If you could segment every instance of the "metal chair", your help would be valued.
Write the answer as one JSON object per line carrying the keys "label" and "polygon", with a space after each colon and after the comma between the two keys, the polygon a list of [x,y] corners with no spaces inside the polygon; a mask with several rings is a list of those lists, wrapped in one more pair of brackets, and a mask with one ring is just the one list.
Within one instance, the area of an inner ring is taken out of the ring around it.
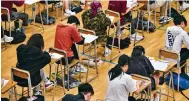
{"label": "metal chair", "polygon": [[[18,82],[16,81],[15,81],[13,76],[16,76],[20,78],[25,79],[28,81],[28,93],[30,94],[28,94],[30,98],[29,101],[32,101],[33,91],[32,91],[34,88],[31,83],[31,77],[29,72],[25,70],[14,67],[12,68],[11,69],[11,76],[13,81]],[[45,95],[45,84],[43,84],[44,92],[43,90],[43,95]],[[23,89],[22,90],[23,92]]]}
{"label": "metal chair", "polygon": [[9,24],[9,34],[11,38],[11,22],[16,20],[17,19],[13,19],[10,15],[11,12],[10,12],[8,8],[4,7],[1,7],[1,17],[3,13],[3,15],[7,15],[7,18],[6,19],[2,19],[2,16],[1,19],[2,20],[1,25],[3,21],[4,23],[5,21],[5,30],[6,28],[6,22],[10,23]]}
{"label": "metal chair", "polygon": [[[70,88],[69,87],[70,85],[69,84],[70,80],[69,75],[70,68],[79,63],[79,60],[75,59],[74,58],[70,64],[69,65],[68,60],[67,53],[63,50],[62,50],[55,48],[49,48],[49,53],[56,53],[62,55],[62,58],[56,60],[55,64],[58,66],[55,66],[55,75],[54,79],[55,81],[53,82],[56,82],[56,76],[58,72],[59,66],[61,67],[61,71],[63,84],[63,89],[65,93],[65,86],[64,82],[65,82],[64,78],[65,74],[65,71],[67,71],[67,76],[68,74],[67,78],[68,86],[68,92]],[[65,64],[63,69],[62,65],[62,60],[60,59],[64,58],[65,60]],[[56,64],[57,61],[60,61],[60,64]],[[51,74],[51,64],[50,66],[50,76]],[[81,80],[81,71],[80,73],[80,82]],[[64,74],[63,72],[64,69]],[[54,88],[55,90],[55,85]]]}

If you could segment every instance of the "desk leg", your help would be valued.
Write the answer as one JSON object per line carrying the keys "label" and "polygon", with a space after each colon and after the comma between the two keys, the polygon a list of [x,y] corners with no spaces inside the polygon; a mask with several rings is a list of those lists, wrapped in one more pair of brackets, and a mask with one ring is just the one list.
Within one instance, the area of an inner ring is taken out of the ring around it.
{"label": "desk leg", "polygon": [[97,61],[97,49],[96,40],[94,41],[95,45],[94,47],[95,55],[95,61],[96,73],[98,76],[98,70],[97,63],[96,59]]}
{"label": "desk leg", "polygon": [[38,8],[40,16],[40,18],[42,26],[43,31],[44,31],[43,20],[42,19],[42,15],[40,9],[40,4],[38,4]]}
{"label": "desk leg", "polygon": [[167,101],[168,101],[170,91],[170,87],[172,83],[172,74],[173,73],[169,72],[170,76],[169,84],[168,91]]}
{"label": "desk leg", "polygon": [[53,95],[53,101],[54,101],[55,93],[56,80],[57,70],[58,64],[54,64],[55,66],[55,71],[54,82]]}
{"label": "desk leg", "polygon": [[17,101],[17,93],[16,86],[14,86],[15,100]]}
{"label": "desk leg", "polygon": [[90,61],[91,51],[92,47],[91,49],[92,46],[90,42],[90,47],[88,59],[88,64],[87,68],[86,81],[84,82],[88,82],[88,78],[89,66]]}
{"label": "desk leg", "polygon": [[32,4],[32,15],[34,22],[33,26],[32,27],[32,34],[34,34],[35,24],[36,11],[35,13],[36,9],[36,2],[33,6]]}

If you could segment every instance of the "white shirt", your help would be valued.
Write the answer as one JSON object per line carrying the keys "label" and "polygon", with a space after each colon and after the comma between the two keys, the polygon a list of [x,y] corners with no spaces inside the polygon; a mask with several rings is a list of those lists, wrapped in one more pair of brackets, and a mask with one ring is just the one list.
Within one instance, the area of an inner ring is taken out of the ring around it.
{"label": "white shirt", "polygon": [[128,101],[128,98],[129,92],[133,92],[137,90],[137,81],[133,79],[132,78],[131,76],[125,73],[124,73],[119,76],[115,78],[114,78],[111,82],[108,77],[108,87],[105,99],[105,101]]}
{"label": "white shirt", "polygon": [[166,31],[165,40],[165,48],[170,49],[172,50],[173,44],[176,36],[180,34],[183,30],[181,27],[175,26],[170,26],[172,27],[168,27]]}
{"label": "white shirt", "polygon": [[176,36],[173,46],[172,50],[176,52],[180,53],[182,46],[183,42],[184,44],[188,50],[189,48],[189,36],[187,32],[183,30],[178,36]]}

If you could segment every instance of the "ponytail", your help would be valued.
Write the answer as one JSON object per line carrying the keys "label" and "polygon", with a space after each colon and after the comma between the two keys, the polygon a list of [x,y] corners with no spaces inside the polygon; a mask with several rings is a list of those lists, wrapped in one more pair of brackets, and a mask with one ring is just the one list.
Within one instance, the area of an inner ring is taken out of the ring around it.
{"label": "ponytail", "polygon": [[110,80],[110,81],[117,77],[123,72],[120,65],[118,64],[113,68],[108,72],[108,73]]}

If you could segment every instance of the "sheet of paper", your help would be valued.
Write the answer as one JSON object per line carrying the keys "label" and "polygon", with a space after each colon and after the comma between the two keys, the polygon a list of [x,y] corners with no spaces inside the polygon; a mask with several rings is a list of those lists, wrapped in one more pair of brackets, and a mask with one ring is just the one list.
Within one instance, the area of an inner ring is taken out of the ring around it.
{"label": "sheet of paper", "polygon": [[30,5],[40,1],[41,0],[25,0],[25,4],[26,4]]}
{"label": "sheet of paper", "polygon": [[94,35],[88,34],[82,34],[81,32],[81,34],[85,39],[85,43],[90,43],[98,38],[99,37]]}
{"label": "sheet of paper", "polygon": [[56,53],[49,53],[51,57],[51,58],[58,59],[62,58],[64,56]]}
{"label": "sheet of paper", "polygon": [[152,64],[155,70],[164,71],[165,71],[169,64],[169,62],[160,61],[150,60],[150,61]]}
{"label": "sheet of paper", "polygon": [[133,3],[137,3],[137,0],[127,0],[127,8],[130,8]]}
{"label": "sheet of paper", "polygon": [[3,84],[2,88],[10,81],[8,80],[3,79]]}
{"label": "sheet of paper", "polygon": [[114,16],[108,16],[108,17],[111,21],[112,23],[114,19]]}

